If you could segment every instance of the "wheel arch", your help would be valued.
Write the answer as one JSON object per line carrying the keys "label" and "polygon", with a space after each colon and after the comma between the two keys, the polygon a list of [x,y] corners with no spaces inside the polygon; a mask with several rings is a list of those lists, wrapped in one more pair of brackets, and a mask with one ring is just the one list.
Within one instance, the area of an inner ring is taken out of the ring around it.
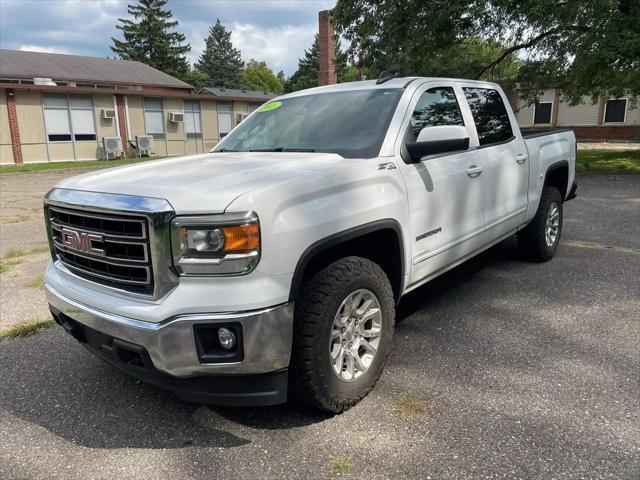
{"label": "wheel arch", "polygon": [[558,188],[561,194],[563,200],[566,198],[568,190],[569,174],[569,163],[566,159],[552,164],[546,170],[544,182],[544,186],[552,186]]}
{"label": "wheel arch", "polygon": [[[290,302],[295,300],[299,294],[305,277],[338,259],[351,255],[361,256],[378,263],[388,276],[397,302],[402,294],[404,286],[405,264],[405,257],[403,236],[401,227],[398,221],[394,219],[382,219],[333,234],[317,241],[308,247],[299,258],[293,275],[289,298]],[[363,244],[366,240],[372,244]]]}

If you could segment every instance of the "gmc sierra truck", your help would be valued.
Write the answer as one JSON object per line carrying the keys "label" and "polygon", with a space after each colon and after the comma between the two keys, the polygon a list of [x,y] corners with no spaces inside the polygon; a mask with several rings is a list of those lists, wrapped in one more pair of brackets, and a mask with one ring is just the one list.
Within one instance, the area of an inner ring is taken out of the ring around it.
{"label": "gmc sierra truck", "polygon": [[522,253],[535,261],[551,260],[558,246],[563,223],[563,202],[575,197],[576,142],[572,130],[521,132],[503,90],[495,83],[439,78],[382,78],[376,81],[363,81],[310,89],[278,97],[260,107],[232,131],[208,154],[168,159],[85,174],[62,181],[45,196],[44,207],[52,259],[46,269],[45,290],[54,320],[91,352],[133,376],[195,402],[238,406],[279,404],[292,395],[317,408],[339,413],[356,404],[373,388],[393,347],[394,309],[402,296],[515,233]]}

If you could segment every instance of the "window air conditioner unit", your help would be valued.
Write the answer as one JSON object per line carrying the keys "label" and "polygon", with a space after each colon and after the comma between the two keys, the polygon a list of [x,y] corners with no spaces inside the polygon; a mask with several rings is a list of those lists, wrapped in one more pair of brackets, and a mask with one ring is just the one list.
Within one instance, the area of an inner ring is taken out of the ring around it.
{"label": "window air conditioner unit", "polygon": [[107,160],[123,156],[124,154],[120,137],[103,137],[103,147]]}
{"label": "window air conditioner unit", "polygon": [[51,78],[35,77],[34,76],[33,81],[34,85],[43,86],[57,86],[57,85]]}
{"label": "window air conditioner unit", "polygon": [[102,118],[105,119],[115,119],[116,117],[116,113],[115,109],[109,108],[103,108],[102,111]]}
{"label": "window air conditioner unit", "polygon": [[149,135],[142,136],[138,135],[136,138],[136,144],[138,152],[140,156],[144,154],[149,156],[153,147],[153,137]]}
{"label": "window air conditioner unit", "polygon": [[184,117],[184,113],[180,112],[170,112],[170,115],[169,120],[172,122],[176,123],[183,122]]}
{"label": "window air conditioner unit", "polygon": [[239,123],[241,122],[249,116],[248,114],[240,113],[238,113],[237,116],[237,122]]}

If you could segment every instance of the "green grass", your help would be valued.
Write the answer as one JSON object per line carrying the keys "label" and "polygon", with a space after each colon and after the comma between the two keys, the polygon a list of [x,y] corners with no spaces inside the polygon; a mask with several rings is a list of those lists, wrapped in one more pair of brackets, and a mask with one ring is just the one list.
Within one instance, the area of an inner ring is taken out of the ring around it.
{"label": "green grass", "polygon": [[7,251],[3,257],[3,258],[7,259],[20,257],[25,255],[28,253],[24,251],[17,249],[11,249]]}
{"label": "green grass", "polygon": [[52,327],[55,323],[49,319],[47,320],[28,320],[0,331],[0,341],[11,338],[17,338],[30,336],[43,330]]}
{"label": "green grass", "polygon": [[350,460],[346,457],[342,456],[336,456],[331,458],[330,463],[330,468],[333,474],[338,475],[344,475],[348,474],[351,468],[351,464]]}
{"label": "green grass", "polygon": [[4,255],[0,257],[0,273],[5,273],[12,267],[22,262],[21,257],[30,254],[44,253],[49,251],[49,247],[46,245],[41,245],[43,246],[38,246],[28,251],[17,249],[11,249],[7,251]]}
{"label": "green grass", "polygon": [[27,172],[34,172],[52,170],[87,167],[109,167],[132,164],[163,158],[164,157],[147,157],[143,158],[133,157],[127,157],[127,158],[115,160],[99,160],[79,161],[59,162],[39,163],[15,165],[0,165],[0,174],[5,174]]}
{"label": "green grass", "polygon": [[27,288],[31,288],[39,290],[43,290],[44,288],[44,280],[43,276],[41,276],[34,279],[26,284]]}
{"label": "green grass", "polygon": [[579,150],[577,156],[576,167],[576,171],[580,173],[625,173],[640,174],[640,149],[636,150]]}
{"label": "green grass", "polygon": [[4,258],[0,259],[0,273],[3,273],[8,271],[12,267],[21,263],[21,259],[12,259],[8,260]]}

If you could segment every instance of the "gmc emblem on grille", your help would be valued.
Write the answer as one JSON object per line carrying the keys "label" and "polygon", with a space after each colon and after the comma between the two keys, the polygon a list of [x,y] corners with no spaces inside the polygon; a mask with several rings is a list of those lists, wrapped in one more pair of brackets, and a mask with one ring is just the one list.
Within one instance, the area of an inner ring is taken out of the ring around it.
{"label": "gmc emblem on grille", "polygon": [[103,242],[103,237],[99,235],[81,232],[66,228],[61,229],[61,240],[65,247],[74,250],[99,256],[105,256],[105,250],[94,247],[93,242]]}

